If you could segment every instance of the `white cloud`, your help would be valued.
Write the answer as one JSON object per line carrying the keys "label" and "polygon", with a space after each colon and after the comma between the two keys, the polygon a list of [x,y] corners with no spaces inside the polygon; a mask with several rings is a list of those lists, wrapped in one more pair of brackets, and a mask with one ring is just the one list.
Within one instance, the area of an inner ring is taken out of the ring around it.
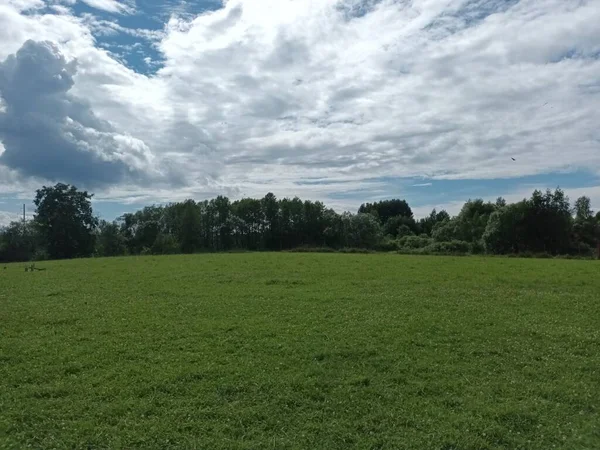
{"label": "white cloud", "polygon": [[[192,18],[172,17],[163,33],[129,30],[129,34],[156,42],[165,64],[154,76],[139,75],[112,58],[94,42],[93,33],[125,31],[118,24],[64,15],[22,15],[13,3],[0,8],[0,60],[16,52],[27,38],[56,41],[67,58],[79,60],[72,95],[86,100],[95,114],[112,125],[115,132],[137,142],[119,154],[137,168],[139,151],[171,180],[149,188],[125,182],[106,188],[104,195],[159,197],[190,193],[230,192],[234,195],[261,195],[270,190],[280,195],[303,195],[343,206],[348,202],[332,194],[363,189],[363,195],[386,195],[384,187],[364,180],[380,177],[485,178],[525,176],[565,169],[600,168],[600,82],[600,4],[596,2],[473,0],[360,1],[356,0],[228,0],[223,9]],[[90,0],[112,12],[127,12],[110,0]],[[336,183],[317,185],[296,184],[307,177]]]}
{"label": "white cloud", "polygon": [[72,13],[72,10],[68,7],[63,5],[55,4],[57,5],[52,5],[50,6],[54,12],[58,13],[56,14],[68,15]]}
{"label": "white cloud", "polygon": [[133,8],[116,0],[80,0],[88,5],[94,8],[108,12],[113,13],[133,13]]}
{"label": "white cloud", "polygon": [[19,219],[19,215],[18,214],[7,211],[1,211],[0,209],[0,227],[5,226],[10,224],[10,222],[15,221]]}
{"label": "white cloud", "polygon": [[13,8],[18,11],[28,11],[42,8],[46,5],[43,0],[7,0],[7,5]]}
{"label": "white cloud", "polygon": [[[579,85],[593,82],[600,72],[598,60],[568,60],[554,65],[547,62],[573,46],[585,54],[597,50],[600,34],[594,22],[600,17],[598,6],[571,8],[559,2],[523,2],[509,12],[476,26],[436,40],[440,31],[424,31],[448,2],[382,3],[369,15],[347,22],[337,12],[334,1],[307,2],[265,1],[259,4],[231,0],[223,11],[200,17],[190,23],[173,20],[161,45],[166,57],[166,67],[160,73],[174,94],[170,100],[183,108],[195,108],[197,125],[218,135],[218,121],[225,123],[218,143],[228,162],[237,162],[236,166],[264,164],[268,170],[274,161],[318,175],[364,171],[372,175],[403,176],[487,177],[537,173],[570,165],[586,165],[599,162],[600,155],[594,152],[598,98],[582,93]],[[558,148],[575,147],[568,159],[557,157]],[[504,164],[510,155],[519,155],[521,165]],[[523,47],[522,34],[537,38]],[[552,102],[554,109],[541,109],[542,100]],[[551,29],[541,26],[548,20],[557,26]],[[465,2],[450,2],[454,10]]]}
{"label": "white cloud", "polygon": [[148,178],[152,169],[153,155],[142,141],[131,136],[118,133],[109,123],[98,119],[87,103],[72,96],[69,92],[74,84],[73,78],[77,71],[76,60],[67,61],[53,43],[26,41],[16,54],[12,55],[0,64],[0,91],[4,94],[5,112],[0,115],[0,137],[3,141],[4,150],[0,159],[0,163],[16,170],[26,176],[46,177],[55,182],[70,179],[85,187],[97,187],[135,177],[140,181]]}

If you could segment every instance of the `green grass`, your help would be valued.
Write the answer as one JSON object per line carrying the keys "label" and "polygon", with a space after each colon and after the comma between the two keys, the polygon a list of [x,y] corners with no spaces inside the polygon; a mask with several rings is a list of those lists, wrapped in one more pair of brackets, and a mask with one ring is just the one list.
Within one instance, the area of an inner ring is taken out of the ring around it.
{"label": "green grass", "polygon": [[391,255],[303,254],[229,254],[215,255],[105,259],[37,263],[47,271],[26,273],[21,264],[0,268],[0,448],[43,448],[366,449],[600,449],[600,263],[588,261],[423,257]]}

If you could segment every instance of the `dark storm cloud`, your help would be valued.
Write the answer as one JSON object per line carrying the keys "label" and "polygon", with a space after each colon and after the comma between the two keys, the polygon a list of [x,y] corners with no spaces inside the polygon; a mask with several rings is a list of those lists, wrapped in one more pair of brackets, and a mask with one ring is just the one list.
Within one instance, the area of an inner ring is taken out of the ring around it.
{"label": "dark storm cloud", "polygon": [[6,149],[0,156],[0,163],[25,175],[55,181],[64,181],[89,186],[105,185],[123,180],[128,174],[135,175],[137,165],[144,160],[146,151],[143,143],[132,138],[118,135],[109,124],[96,117],[88,105],[72,96],[69,91],[73,88],[77,61],[68,62],[53,44],[48,42],[37,42],[29,40],[16,53],[0,63],[0,94],[3,108],[0,114],[0,140]]}

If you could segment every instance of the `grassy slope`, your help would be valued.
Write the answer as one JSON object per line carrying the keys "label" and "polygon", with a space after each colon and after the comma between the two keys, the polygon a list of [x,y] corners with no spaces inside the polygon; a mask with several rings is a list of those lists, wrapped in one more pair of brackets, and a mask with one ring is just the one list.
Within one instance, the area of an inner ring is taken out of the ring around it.
{"label": "grassy slope", "polygon": [[46,272],[25,273],[21,264],[0,271],[0,448],[74,448],[340,448],[481,449],[489,448],[568,449],[600,448],[600,264],[588,261],[573,261],[322,254],[233,254],[86,260],[39,264]]}

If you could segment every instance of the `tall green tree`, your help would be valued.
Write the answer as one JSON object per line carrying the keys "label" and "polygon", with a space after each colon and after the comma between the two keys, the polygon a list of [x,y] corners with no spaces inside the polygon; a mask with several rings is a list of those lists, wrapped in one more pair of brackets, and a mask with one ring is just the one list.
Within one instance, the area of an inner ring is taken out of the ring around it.
{"label": "tall green tree", "polygon": [[105,257],[120,256],[126,254],[127,250],[126,240],[121,231],[119,225],[115,222],[109,222],[101,220],[97,229],[96,244],[96,255]]}
{"label": "tall green tree", "polygon": [[413,217],[398,215],[389,218],[383,225],[383,230],[385,234],[393,237],[397,237],[401,228],[402,228],[402,234],[406,236],[406,229],[410,230],[411,234],[418,232],[418,226],[416,222]]}
{"label": "tall green tree", "polygon": [[577,199],[574,206],[575,218],[573,228],[573,236],[575,243],[576,250],[580,253],[587,250],[589,252],[596,248],[600,239],[600,221],[595,217],[591,207],[591,202],[589,197],[584,196]]}
{"label": "tall green tree", "polygon": [[553,254],[564,253],[569,250],[570,245],[573,221],[569,199],[561,189],[557,188],[554,192],[549,189],[544,193],[538,190],[534,191],[531,198],[527,202],[527,210],[525,218],[525,238],[529,250],[533,252],[547,252]]}
{"label": "tall green tree", "polygon": [[507,254],[512,253],[517,254],[528,249],[525,239],[525,218],[527,214],[528,205],[526,201],[521,202],[507,205],[498,209],[490,215],[486,229],[482,237],[486,252],[492,254]]}
{"label": "tall green tree", "polygon": [[409,205],[405,200],[395,199],[385,200],[373,203],[362,204],[359,208],[358,213],[366,213],[371,214],[378,218],[381,225],[385,224],[391,217],[399,216],[408,217],[413,217],[413,213]]}
{"label": "tall green tree", "polygon": [[463,206],[460,212],[456,218],[456,235],[452,238],[468,242],[476,242],[480,240],[487,226],[490,215],[498,208],[497,204],[502,204],[498,201],[496,205],[489,202],[485,202],[481,199],[474,200],[468,200]]}
{"label": "tall green tree", "polygon": [[418,232],[421,234],[426,234],[431,236],[433,229],[437,223],[444,222],[450,220],[450,215],[444,210],[437,212],[438,211],[434,208],[429,216],[420,219],[417,224],[418,226]]}
{"label": "tall green tree", "polygon": [[34,258],[39,247],[39,237],[37,228],[32,221],[11,222],[7,227],[0,229],[0,262],[11,262],[28,261]]}
{"label": "tall green tree", "polygon": [[145,207],[141,210],[134,213],[129,213],[122,216],[118,220],[121,225],[121,231],[126,240],[128,249],[131,254],[137,254],[143,251],[149,253],[159,235],[167,233],[166,229],[169,228],[165,223],[165,207],[153,205]]}
{"label": "tall green tree", "polygon": [[59,259],[90,256],[94,250],[94,241],[95,235],[94,231],[98,224],[98,220],[94,216],[91,201],[93,195],[85,191],[79,191],[75,186],[59,183],[52,187],[43,187],[36,191],[34,202],[36,206],[36,212],[34,220],[39,230],[49,256],[54,259]]}
{"label": "tall green tree", "polygon": [[575,215],[575,220],[582,222],[594,219],[594,215],[591,206],[591,202],[590,198],[586,196],[582,196],[576,200],[574,205]]}
{"label": "tall green tree", "polygon": [[376,217],[368,213],[361,213],[354,215],[347,213],[342,216],[344,224],[344,231],[346,235],[345,241],[347,246],[357,248],[373,248],[381,242],[383,236],[381,226]]}
{"label": "tall green tree", "polygon": [[264,214],[266,228],[265,231],[265,244],[267,248],[272,250],[277,249],[281,249],[282,244],[281,239],[280,220],[280,215],[279,204],[276,197],[273,193],[268,193],[261,201]]}
{"label": "tall green tree", "polygon": [[217,232],[220,244],[217,250],[227,250],[231,248],[232,244],[232,240],[229,217],[231,212],[231,203],[228,197],[223,196],[219,196],[213,200],[214,204],[214,211],[216,212]]}
{"label": "tall green tree", "polygon": [[192,200],[188,200],[179,206],[181,206],[181,212],[180,225],[178,228],[178,233],[181,250],[185,253],[193,253],[200,250],[202,245],[202,220],[200,207]]}

